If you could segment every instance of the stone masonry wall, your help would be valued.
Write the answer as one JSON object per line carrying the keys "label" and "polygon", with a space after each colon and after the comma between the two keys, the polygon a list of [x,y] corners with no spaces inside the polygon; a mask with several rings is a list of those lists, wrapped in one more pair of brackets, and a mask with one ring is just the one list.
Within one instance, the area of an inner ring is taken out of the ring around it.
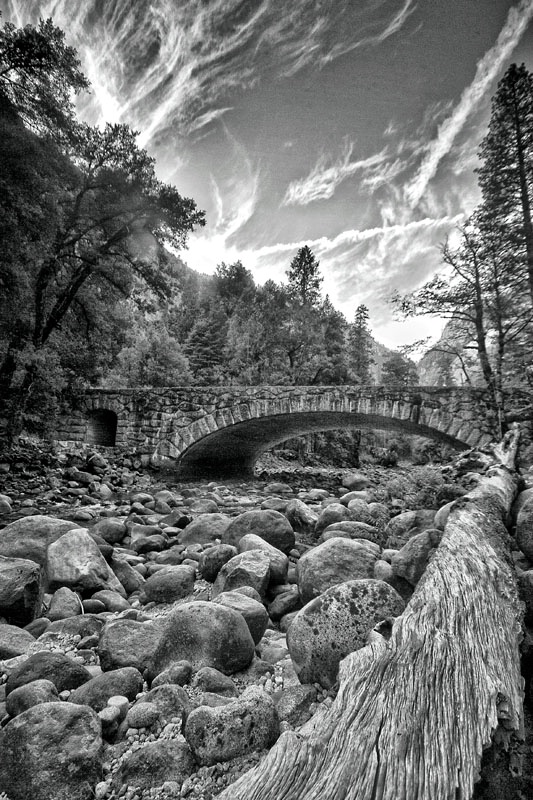
{"label": "stone masonry wall", "polygon": [[338,412],[368,416],[376,427],[387,427],[387,420],[403,421],[410,432],[455,439],[471,446],[484,443],[497,437],[496,421],[489,422],[482,392],[451,388],[419,387],[408,389],[389,389],[385,387],[263,386],[231,387],[210,387],[143,389],[90,390],[80,399],[79,408],[58,426],[56,439],[80,442],[87,441],[90,413],[102,408],[114,412],[117,417],[116,446],[141,454],[159,455],[177,458],[194,442],[214,431],[247,420],[281,414],[295,414],[305,412]]}

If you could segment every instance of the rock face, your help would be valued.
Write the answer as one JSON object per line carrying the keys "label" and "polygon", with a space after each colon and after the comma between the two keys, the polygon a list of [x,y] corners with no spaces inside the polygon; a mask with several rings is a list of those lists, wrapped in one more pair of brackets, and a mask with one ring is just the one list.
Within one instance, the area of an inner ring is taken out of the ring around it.
{"label": "rock face", "polygon": [[358,541],[336,537],[330,539],[304,554],[300,559],[297,566],[298,585],[303,602],[307,603],[332,586],[351,580],[369,578],[373,577],[375,563],[379,557],[380,547],[369,541]]}
{"label": "rock face", "polygon": [[150,672],[152,676],[157,675],[176,661],[185,660],[189,661],[195,670],[205,666],[212,666],[227,675],[246,668],[252,660],[254,653],[254,643],[243,616],[235,610],[203,601],[196,601],[177,608],[169,615],[158,646],[151,661]]}
{"label": "rock face", "polygon": [[124,593],[124,589],[103,557],[96,543],[85,529],[78,529],[67,532],[48,546],[46,568],[49,584],[52,589],[62,586],[66,586],[74,590],[87,591],[109,588]]}
{"label": "rock face", "polygon": [[10,800],[87,800],[94,797],[93,788],[100,779],[102,762],[102,743],[100,722],[94,711],[87,706],[81,706],[65,702],[51,702],[33,706],[13,719],[0,732],[0,785],[8,794]]}
{"label": "rock face", "polygon": [[337,679],[339,661],[347,655],[365,645],[368,633],[380,621],[401,614],[405,606],[401,597],[388,583],[376,580],[354,580],[332,587],[306,605],[294,618],[287,633],[287,645],[296,672],[302,684],[318,683],[327,688],[331,687]]}
{"label": "rock face", "polygon": [[24,626],[40,615],[42,606],[43,588],[42,571],[38,564],[28,559],[18,558],[11,558],[0,556],[0,615],[10,624]]}
{"label": "rock face", "polygon": [[230,524],[222,536],[222,542],[237,546],[241,538],[247,534],[252,533],[260,537],[287,555],[295,544],[294,532],[287,518],[277,510],[255,510],[245,512],[232,520]]}
{"label": "rock face", "polygon": [[240,697],[221,707],[215,708],[201,706],[190,713],[185,726],[184,735],[197,761],[203,765],[210,765],[218,762],[222,762],[254,750],[260,750],[272,745],[279,736],[279,720],[272,700],[263,690],[256,687],[248,687]]}

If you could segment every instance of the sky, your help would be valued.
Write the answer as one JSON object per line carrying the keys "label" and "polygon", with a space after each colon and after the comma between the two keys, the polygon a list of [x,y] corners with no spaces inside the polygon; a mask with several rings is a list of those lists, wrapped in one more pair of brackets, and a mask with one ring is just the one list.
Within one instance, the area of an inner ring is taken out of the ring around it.
{"label": "sky", "polygon": [[438,319],[396,320],[389,297],[415,289],[441,268],[439,247],[472,212],[480,199],[475,175],[478,147],[487,129],[492,95],[509,65],[515,61],[533,71],[533,0],[290,0],[75,0],[0,0],[3,19],[22,25],[50,16],[76,48],[93,89],[78,100],[79,115],[89,123],[125,122],[139,132],[139,143],[157,159],[157,174],[206,211],[207,226],[191,236],[182,260],[200,272],[213,273],[217,265],[241,260],[260,285],[269,279],[283,283],[288,265],[301,246],[308,244],[320,262],[324,291],[351,322],[358,304],[367,304],[373,336],[393,349],[441,330]]}

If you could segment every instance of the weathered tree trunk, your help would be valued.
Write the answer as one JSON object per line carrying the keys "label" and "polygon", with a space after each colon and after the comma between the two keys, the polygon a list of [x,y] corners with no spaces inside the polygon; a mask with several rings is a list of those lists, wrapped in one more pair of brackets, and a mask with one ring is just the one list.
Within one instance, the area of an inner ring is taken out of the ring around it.
{"label": "weathered tree trunk", "polygon": [[497,731],[504,741],[522,730],[522,685],[518,646],[521,634],[521,611],[509,549],[509,536],[504,524],[515,492],[514,461],[519,433],[514,430],[496,450],[497,464],[482,479],[477,489],[455,504],[440,544],[404,613],[394,622],[389,640],[374,632],[368,645],[347,657],[341,664],[339,694],[330,710],[322,708],[299,732],[285,732],[260,764],[219,795],[220,800],[450,800],[468,800],[479,774],[482,753]]}

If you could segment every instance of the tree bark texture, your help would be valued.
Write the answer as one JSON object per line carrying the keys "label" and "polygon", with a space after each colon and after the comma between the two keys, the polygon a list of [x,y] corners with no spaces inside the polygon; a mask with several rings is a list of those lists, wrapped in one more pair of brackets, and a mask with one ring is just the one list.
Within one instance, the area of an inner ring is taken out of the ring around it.
{"label": "tree bark texture", "polygon": [[374,631],[367,645],[341,662],[339,694],[330,709],[321,708],[310,721],[296,732],[285,732],[261,763],[218,796],[222,800],[453,800],[469,800],[478,777],[483,750],[496,738],[504,744],[522,731],[522,683],[519,654],[522,615],[509,548],[509,535],[504,523],[516,490],[514,465],[519,433],[511,431],[497,451],[497,465],[490,468],[475,490],[455,504],[438,547],[404,613],[394,621],[389,639]]}

